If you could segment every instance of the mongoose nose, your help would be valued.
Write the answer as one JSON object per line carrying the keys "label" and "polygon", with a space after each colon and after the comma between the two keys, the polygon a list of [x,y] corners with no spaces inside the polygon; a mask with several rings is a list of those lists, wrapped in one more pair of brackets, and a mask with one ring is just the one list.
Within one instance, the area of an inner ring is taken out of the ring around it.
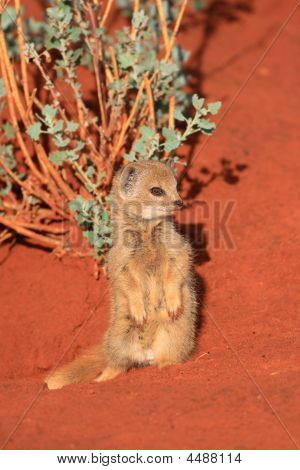
{"label": "mongoose nose", "polygon": [[183,205],[183,203],[181,199],[177,199],[179,200],[174,201],[174,205],[176,205],[178,207],[182,207]]}

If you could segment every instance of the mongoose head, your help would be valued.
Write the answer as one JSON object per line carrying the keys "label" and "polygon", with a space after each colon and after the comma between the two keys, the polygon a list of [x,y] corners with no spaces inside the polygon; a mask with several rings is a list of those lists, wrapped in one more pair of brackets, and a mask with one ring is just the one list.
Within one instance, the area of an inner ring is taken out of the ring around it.
{"label": "mongoose head", "polygon": [[183,206],[182,201],[177,190],[177,182],[171,167],[164,163],[155,161],[141,161],[127,164],[116,176],[114,182],[114,198],[116,207],[125,211],[127,215],[148,220],[166,217]]}

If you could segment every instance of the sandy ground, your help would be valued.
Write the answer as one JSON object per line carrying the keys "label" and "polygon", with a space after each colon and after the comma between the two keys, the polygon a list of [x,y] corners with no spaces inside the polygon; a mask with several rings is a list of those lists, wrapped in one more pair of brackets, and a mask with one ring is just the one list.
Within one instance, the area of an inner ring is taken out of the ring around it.
{"label": "sandy ground", "polygon": [[[0,297],[1,301],[0,442],[7,449],[228,449],[294,449],[300,444],[299,376],[299,286],[299,265],[297,261],[299,242],[299,189],[300,9],[294,16],[268,51],[269,45],[296,2],[263,1],[214,2],[208,13],[187,18],[185,30],[181,36],[182,43],[193,51],[190,62],[194,88],[213,100],[222,99],[224,116],[215,135],[206,142],[204,138],[193,150],[194,159],[182,191],[190,205],[179,217],[187,234],[193,238],[196,249],[197,272],[202,286],[199,310],[202,320],[195,354],[186,364],[161,370],[152,367],[132,371],[108,383],[71,386],[60,391],[49,391],[42,387],[42,379],[64,354],[64,361],[78,355],[83,348],[98,341],[106,329],[109,312],[109,289],[105,279],[94,280],[92,265],[85,260],[64,258],[60,260],[44,251],[19,244],[10,251],[7,245],[0,248]],[[219,207],[222,213],[233,205],[225,230],[217,230]],[[263,62],[257,63],[267,49]],[[249,75],[256,63],[255,73]]]}

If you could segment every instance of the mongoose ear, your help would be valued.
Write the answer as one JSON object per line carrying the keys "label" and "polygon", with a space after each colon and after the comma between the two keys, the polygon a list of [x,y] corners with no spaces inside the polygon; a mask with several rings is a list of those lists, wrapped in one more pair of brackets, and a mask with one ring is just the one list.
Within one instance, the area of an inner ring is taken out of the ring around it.
{"label": "mongoose ear", "polygon": [[132,193],[137,179],[137,169],[132,165],[129,164],[122,170],[120,184],[121,182],[121,189],[124,193],[128,195]]}
{"label": "mongoose ear", "polygon": [[174,176],[176,175],[175,170],[175,165],[173,161],[168,161],[166,164],[166,166],[170,169],[171,169],[172,172]]}

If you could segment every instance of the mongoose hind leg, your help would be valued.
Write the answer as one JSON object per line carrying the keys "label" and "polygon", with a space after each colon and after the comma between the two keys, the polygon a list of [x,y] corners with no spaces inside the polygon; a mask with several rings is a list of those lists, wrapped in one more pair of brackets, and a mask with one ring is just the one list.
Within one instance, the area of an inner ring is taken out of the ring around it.
{"label": "mongoose hind leg", "polygon": [[165,359],[161,358],[163,359],[157,360],[156,364],[159,369],[170,366],[174,365],[179,363],[181,361],[173,361],[169,359]]}
{"label": "mongoose hind leg", "polygon": [[168,366],[177,364],[183,362],[185,358],[185,356],[181,350],[180,345],[172,344],[172,339],[170,336],[169,332],[161,328],[154,341],[153,345],[154,357],[154,363],[158,368],[162,368]]}
{"label": "mongoose hind leg", "polygon": [[106,381],[111,380],[118,376],[119,375],[124,372],[126,372],[126,370],[119,368],[109,367],[109,366],[104,369],[104,370],[95,380],[97,383]]}

